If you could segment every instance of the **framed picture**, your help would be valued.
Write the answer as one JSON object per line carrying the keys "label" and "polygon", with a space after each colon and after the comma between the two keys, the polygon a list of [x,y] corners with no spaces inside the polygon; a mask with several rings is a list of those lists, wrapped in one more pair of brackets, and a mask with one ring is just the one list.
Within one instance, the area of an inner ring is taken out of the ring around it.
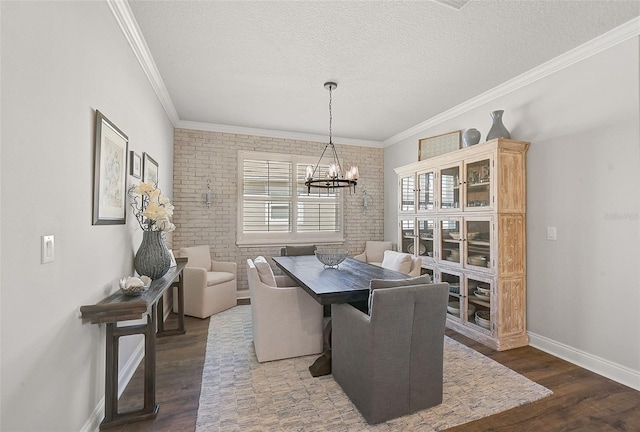
{"label": "framed picture", "polygon": [[158,163],[150,156],[146,153],[143,153],[143,179],[142,177],[143,182],[152,183],[156,185],[158,184]]}
{"label": "framed picture", "polygon": [[142,175],[142,160],[141,156],[133,151],[129,151],[130,163],[130,170],[129,174],[135,178],[140,179]]}
{"label": "framed picture", "polygon": [[128,145],[128,137],[103,115],[100,111],[96,110],[94,162],[93,224],[94,225],[125,224],[126,220],[126,185]]}
{"label": "framed picture", "polygon": [[423,160],[446,153],[460,149],[461,135],[461,130],[458,130],[444,134],[426,138],[420,139],[419,144],[418,159],[419,161]]}

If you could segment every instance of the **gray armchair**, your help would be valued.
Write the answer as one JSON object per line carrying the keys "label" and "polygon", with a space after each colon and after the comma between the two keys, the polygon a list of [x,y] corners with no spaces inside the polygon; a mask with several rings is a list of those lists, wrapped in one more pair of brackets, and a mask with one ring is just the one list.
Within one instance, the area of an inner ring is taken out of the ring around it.
{"label": "gray armchair", "polygon": [[[385,421],[437,405],[442,402],[443,380],[443,347],[449,284],[443,283],[391,287],[372,291],[370,316],[348,304],[332,304],[333,331],[332,336],[332,372],[334,378],[361,413],[368,423],[373,424]],[[392,281],[399,285],[404,281]]]}

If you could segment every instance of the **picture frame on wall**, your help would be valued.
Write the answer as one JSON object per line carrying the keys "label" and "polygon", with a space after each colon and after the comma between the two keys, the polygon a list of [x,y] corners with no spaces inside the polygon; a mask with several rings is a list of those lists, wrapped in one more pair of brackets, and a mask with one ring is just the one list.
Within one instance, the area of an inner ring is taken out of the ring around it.
{"label": "picture frame on wall", "polygon": [[418,159],[419,161],[460,149],[461,139],[461,130],[451,132],[431,137],[424,138],[419,140]]}
{"label": "picture frame on wall", "polygon": [[142,173],[142,159],[140,155],[134,151],[129,151],[130,161],[130,170],[129,174],[135,178],[141,179]]}
{"label": "picture frame on wall", "polygon": [[94,170],[93,216],[92,225],[126,224],[126,198],[127,175],[128,137],[120,129],[103,115],[100,111],[96,109],[95,122]]}
{"label": "picture frame on wall", "polygon": [[159,166],[157,162],[149,155],[145,152],[143,155],[143,176],[142,181],[148,183],[152,183],[156,185],[158,184],[158,174]]}

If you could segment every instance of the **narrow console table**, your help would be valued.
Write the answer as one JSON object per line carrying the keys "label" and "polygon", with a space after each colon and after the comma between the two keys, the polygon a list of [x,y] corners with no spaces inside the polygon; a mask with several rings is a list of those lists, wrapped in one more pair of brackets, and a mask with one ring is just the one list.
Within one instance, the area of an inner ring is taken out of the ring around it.
{"label": "narrow console table", "polygon": [[[156,418],[159,406],[155,404],[156,346],[155,337],[185,334],[184,317],[184,299],[183,270],[187,262],[187,258],[176,258],[177,266],[171,268],[162,278],[152,281],[148,290],[139,296],[127,296],[118,291],[96,304],[81,306],[82,319],[90,319],[92,324],[106,323],[105,405],[105,417],[101,424],[100,430],[128,423]],[[144,407],[136,412],[118,413],[118,371],[119,337],[141,334],[145,336],[144,377]],[[178,303],[178,328],[165,330],[163,316],[163,294],[171,287],[177,287]],[[142,319],[146,314],[146,324],[119,326],[117,322]]]}

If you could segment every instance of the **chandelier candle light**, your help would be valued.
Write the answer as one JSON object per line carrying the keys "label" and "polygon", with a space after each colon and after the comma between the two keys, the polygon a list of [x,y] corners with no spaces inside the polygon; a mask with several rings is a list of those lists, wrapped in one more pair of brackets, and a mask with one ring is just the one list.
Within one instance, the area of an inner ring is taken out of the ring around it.
{"label": "chandelier candle light", "polygon": [[[315,168],[311,165],[306,166],[305,183],[310,194],[312,186],[315,188],[326,189],[349,188],[355,190],[359,176],[358,166],[352,166],[343,176],[342,168],[332,138],[332,91],[337,88],[336,82],[326,82],[324,85],[325,89],[329,90],[329,142],[325,147]],[[333,160],[330,164],[325,177],[321,178],[318,169],[321,162],[328,148],[331,148]]]}

